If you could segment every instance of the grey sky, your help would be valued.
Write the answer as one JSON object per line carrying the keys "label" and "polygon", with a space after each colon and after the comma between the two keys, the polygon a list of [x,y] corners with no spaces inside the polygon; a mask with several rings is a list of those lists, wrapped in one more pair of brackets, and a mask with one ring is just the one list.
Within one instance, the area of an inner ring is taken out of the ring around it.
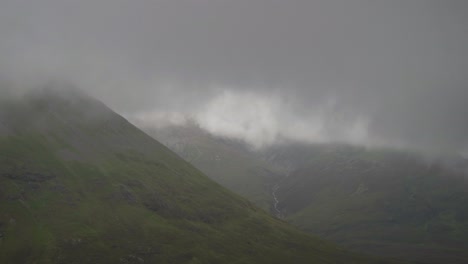
{"label": "grey sky", "polygon": [[468,1],[404,0],[317,0],[232,0],[166,0],[130,0],[0,0],[0,78],[18,83],[18,87],[35,86],[38,81],[61,79],[72,82],[95,95],[122,113],[144,117],[148,120],[188,113],[212,132],[245,139],[258,145],[270,143],[281,138],[288,138],[312,141],[343,141],[368,144],[380,144],[429,148],[433,150],[460,150],[466,147],[468,140]]}

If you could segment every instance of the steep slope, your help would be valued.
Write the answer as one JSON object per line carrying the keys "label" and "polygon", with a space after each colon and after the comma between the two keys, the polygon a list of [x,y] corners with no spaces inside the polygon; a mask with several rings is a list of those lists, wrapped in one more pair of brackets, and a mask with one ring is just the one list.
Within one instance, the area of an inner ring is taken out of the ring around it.
{"label": "steep slope", "polygon": [[[468,209],[466,205],[468,201],[467,181],[464,172],[468,171],[468,161],[456,157],[442,160],[428,160],[417,154],[387,149],[370,149],[340,144],[303,144],[287,143],[270,147],[258,152],[248,150],[237,142],[215,137],[194,126],[179,127],[151,130],[150,134],[157,138],[219,183],[270,210],[274,214],[309,232],[334,241],[353,250],[420,261],[424,263],[438,263],[442,262],[465,263],[468,257],[464,250],[468,245]],[[252,163],[275,173],[276,177],[265,177],[256,170],[251,170]]]}
{"label": "steep slope", "polygon": [[452,163],[450,168],[438,161],[428,161],[417,155],[400,151],[382,150],[368,150],[356,147],[336,145],[290,145],[270,149],[264,153],[269,160],[279,166],[286,166],[295,168],[281,183],[276,193],[279,200],[278,206],[288,220],[303,229],[339,243],[351,249],[369,253],[413,259],[426,263],[467,263],[468,231],[468,181],[461,167]]}
{"label": "steep slope", "polygon": [[159,128],[146,127],[142,126],[143,130],[178,154],[203,172],[212,179],[231,190],[247,198],[258,206],[266,210],[272,210],[272,202],[271,189],[283,176],[283,172],[275,168],[269,163],[261,159],[256,153],[252,151],[244,144],[238,141],[214,136],[203,130],[194,123],[189,123],[182,126],[167,126]]}
{"label": "steep slope", "polygon": [[378,262],[342,250],[330,244],[303,234],[258,210],[249,202],[237,196],[210,180],[199,171],[100,103],[88,97],[71,92],[59,96],[51,92],[44,92],[13,102],[3,100],[0,104],[0,263],[374,263]]}

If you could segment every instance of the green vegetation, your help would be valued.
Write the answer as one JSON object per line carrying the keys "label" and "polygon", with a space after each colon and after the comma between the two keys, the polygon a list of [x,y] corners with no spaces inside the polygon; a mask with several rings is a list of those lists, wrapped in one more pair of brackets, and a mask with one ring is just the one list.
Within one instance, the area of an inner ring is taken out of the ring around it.
{"label": "green vegetation", "polygon": [[[277,194],[280,201],[279,207],[287,216],[288,221],[309,232],[334,241],[352,250],[416,260],[425,263],[466,263],[468,259],[468,206],[468,182],[465,174],[453,167],[448,167],[438,161],[424,160],[417,155],[401,151],[375,150],[346,146],[338,146],[317,145],[306,148],[297,146],[282,149],[281,155],[276,155],[276,162],[280,164],[289,163],[287,156],[297,162],[297,167],[288,177],[283,180]],[[298,152],[302,152],[302,161],[294,157]]]}
{"label": "green vegetation", "polygon": [[213,136],[204,131],[195,124],[190,123],[184,126],[170,126],[157,129],[153,128],[148,128],[144,129],[147,133],[164,144],[183,158],[199,169],[208,176],[223,186],[247,198],[256,205],[265,210],[270,210],[271,204],[271,188],[282,178],[283,172],[275,168],[269,163],[259,158],[257,154],[249,149],[246,145],[238,141]]}
{"label": "green vegetation", "polygon": [[[374,149],[336,144],[287,144],[274,146],[259,152],[250,151],[238,142],[212,136],[195,126],[182,126],[148,131],[153,135],[220,184],[245,197],[265,209],[273,209],[272,187],[276,184],[280,187],[274,192],[279,200],[278,207],[287,221],[310,233],[332,240],[349,249],[377,255],[396,257],[430,263],[467,263],[468,255],[465,250],[468,246],[468,181],[453,163],[449,166],[437,160],[425,160],[416,153],[386,149]],[[265,171],[272,172],[270,177],[263,176]]]}
{"label": "green vegetation", "polygon": [[78,95],[56,96],[47,93],[42,96],[35,95],[20,102],[0,104],[0,263],[387,263],[382,261],[350,253],[322,240],[303,234],[285,223],[269,216],[246,200],[223,188],[169,150],[93,99]]}

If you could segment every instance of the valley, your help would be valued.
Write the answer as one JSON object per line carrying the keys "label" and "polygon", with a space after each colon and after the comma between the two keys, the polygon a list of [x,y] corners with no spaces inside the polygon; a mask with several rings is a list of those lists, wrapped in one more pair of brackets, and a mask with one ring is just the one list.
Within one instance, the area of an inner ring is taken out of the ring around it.
{"label": "valley", "polygon": [[[211,135],[205,134],[205,141],[191,141],[188,131],[179,126],[179,133],[187,133],[183,144],[185,149],[197,147],[206,149],[205,155],[222,156],[224,161],[215,160],[202,162],[203,156],[191,162],[197,167],[219,183],[246,197],[276,217],[289,222],[310,233],[333,241],[347,248],[365,253],[417,261],[423,263],[465,263],[468,259],[464,249],[468,246],[468,212],[466,208],[468,197],[467,162],[461,158],[428,159],[416,153],[387,149],[370,149],[339,144],[287,144],[274,146],[257,151],[246,148],[238,148],[241,143],[226,139],[219,139]],[[230,148],[236,149],[236,156],[243,155],[248,158],[250,165],[254,160],[256,165],[275,173],[276,177],[266,178],[259,174],[240,175],[247,165],[237,158],[229,159]],[[165,138],[155,131],[149,133],[165,143]],[[236,173],[217,168],[236,168]],[[172,132],[172,142],[180,142]],[[245,193],[244,186],[252,188],[250,193]],[[259,198],[258,193],[264,196]]]}
{"label": "valley", "polygon": [[0,264],[468,264],[468,0],[396,0],[392,1],[350,0],[139,0],[0,0]]}

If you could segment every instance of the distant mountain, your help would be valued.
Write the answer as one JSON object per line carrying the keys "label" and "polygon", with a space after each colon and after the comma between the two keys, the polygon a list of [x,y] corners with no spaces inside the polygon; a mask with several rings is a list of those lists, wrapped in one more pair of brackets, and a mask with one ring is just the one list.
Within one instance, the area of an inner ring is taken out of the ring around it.
{"label": "distant mountain", "polygon": [[350,253],[322,240],[303,234],[285,223],[269,216],[246,200],[221,187],[168,149],[135,127],[98,101],[76,92],[57,93],[44,91],[15,100],[0,99],[0,263],[384,263],[377,260]]}
{"label": "distant mountain", "polygon": [[468,263],[468,199],[467,160],[457,157],[438,159],[428,159],[416,153],[386,149],[370,149],[340,144],[309,144],[287,143],[258,151],[251,151],[239,142],[210,135],[194,125],[171,127],[148,132],[219,183],[240,194],[276,215],[311,233],[334,241],[350,249],[368,253],[414,260],[424,263]]}
{"label": "distant mountain", "polygon": [[291,144],[286,146],[277,146],[265,151],[263,155],[272,163],[294,169],[279,184],[276,194],[279,201],[278,208],[290,222],[309,232],[334,241],[351,249],[386,256],[392,256],[416,260],[425,263],[468,263],[468,184],[466,160],[461,158],[427,159],[417,154],[386,149],[368,149],[350,146],[326,144],[315,145]]}
{"label": "distant mountain", "polygon": [[266,210],[270,210],[272,198],[271,193],[273,187],[283,176],[284,172],[259,157],[257,153],[249,149],[249,147],[242,142],[235,140],[214,136],[205,131],[192,122],[188,122],[185,126],[166,126],[161,128],[147,127],[142,127],[143,130],[178,154],[203,172],[212,179],[231,190],[247,198],[258,206]]}

